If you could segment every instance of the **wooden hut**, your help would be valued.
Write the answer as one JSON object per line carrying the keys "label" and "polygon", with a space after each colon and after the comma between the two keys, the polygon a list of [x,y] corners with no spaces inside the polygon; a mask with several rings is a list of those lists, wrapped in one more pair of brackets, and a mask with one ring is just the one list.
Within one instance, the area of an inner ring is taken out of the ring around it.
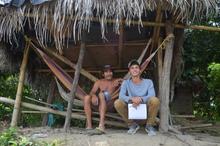
{"label": "wooden hut", "polygon": [[[18,0],[14,0],[8,1],[0,0],[1,7],[0,8],[0,40],[5,42],[18,44],[21,42],[17,36],[25,38],[26,42],[22,64],[20,68],[20,72],[19,85],[16,98],[11,126],[17,126],[17,121],[18,113],[20,109],[22,88],[24,79],[26,65],[28,61],[29,48],[35,49],[40,48],[43,50],[37,51],[40,56],[45,56],[45,52],[52,56],[52,61],[57,61],[65,63],[67,65],[60,65],[65,69],[73,69],[75,73],[72,85],[67,85],[71,95],[75,95],[79,77],[79,73],[94,81],[98,78],[86,71],[97,71],[105,64],[111,64],[116,71],[126,71],[128,61],[133,58],[137,58],[142,55],[143,63],[153,52],[157,53],[153,59],[154,61],[152,72],[158,91],[158,96],[161,100],[160,119],[160,127],[162,131],[168,131],[169,127],[169,102],[173,99],[174,93],[174,86],[176,78],[180,74],[182,45],[184,40],[184,29],[199,29],[213,31],[220,31],[219,28],[200,26],[190,26],[189,24],[194,21],[199,21],[216,14],[218,9],[218,0],[120,0],[49,0],[32,0],[28,1]],[[73,98],[70,98],[66,117],[65,128],[69,127]],[[47,72],[47,69],[38,68],[38,71]],[[146,46],[148,46],[146,53],[143,53]],[[150,45],[146,45],[151,41]]]}

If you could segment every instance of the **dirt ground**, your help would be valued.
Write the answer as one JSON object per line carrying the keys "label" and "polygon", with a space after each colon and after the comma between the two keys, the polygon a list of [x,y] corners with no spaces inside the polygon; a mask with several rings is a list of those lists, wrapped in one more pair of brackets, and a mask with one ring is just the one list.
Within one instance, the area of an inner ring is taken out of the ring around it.
{"label": "dirt ground", "polygon": [[95,135],[91,136],[87,134],[86,130],[78,128],[71,128],[68,133],[64,133],[62,129],[54,129],[46,127],[41,127],[37,128],[29,128],[21,129],[22,133],[31,138],[36,140],[47,141],[58,141],[59,145],[64,146],[220,146],[220,138],[216,136],[212,136],[205,134],[198,134],[194,133],[193,135],[176,135],[169,133],[165,134],[157,133],[157,136],[149,137],[146,133],[143,128],[138,131],[135,135],[129,135],[126,133],[126,129],[119,130],[113,129],[107,129],[106,134],[100,135]]}

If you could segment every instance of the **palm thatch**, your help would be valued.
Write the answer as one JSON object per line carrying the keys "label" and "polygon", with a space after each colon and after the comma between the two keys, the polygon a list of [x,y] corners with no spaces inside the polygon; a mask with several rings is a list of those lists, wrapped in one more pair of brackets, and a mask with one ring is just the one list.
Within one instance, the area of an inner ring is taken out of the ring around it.
{"label": "palm thatch", "polygon": [[76,39],[80,38],[82,29],[86,29],[89,33],[91,22],[94,18],[99,22],[100,22],[102,37],[105,38],[105,33],[107,25],[107,19],[113,19],[115,23],[113,24],[113,28],[115,33],[119,33],[119,29],[120,21],[124,19],[126,25],[130,26],[134,20],[138,21],[140,27],[142,24],[142,18],[148,16],[148,12],[151,12],[156,10],[158,6],[162,6],[163,11],[170,13],[181,21],[188,23],[187,22],[212,14],[216,14],[218,7],[217,0],[51,0],[51,1],[38,5],[25,4],[20,8],[17,9],[9,7],[0,7],[0,40],[6,41],[10,42],[11,39],[15,39],[15,33],[23,30],[25,24],[30,21],[34,21],[34,27],[38,41],[44,46],[48,40],[49,40],[53,37],[55,41],[57,49],[62,49],[62,47],[65,43],[66,36]]}

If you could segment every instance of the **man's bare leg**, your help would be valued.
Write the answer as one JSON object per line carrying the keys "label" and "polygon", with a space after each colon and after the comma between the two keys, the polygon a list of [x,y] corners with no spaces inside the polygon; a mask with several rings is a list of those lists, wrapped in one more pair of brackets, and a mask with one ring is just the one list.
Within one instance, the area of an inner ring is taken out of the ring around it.
{"label": "man's bare leg", "polygon": [[87,95],[84,97],[84,109],[86,117],[86,129],[92,129],[92,118],[91,115],[92,117],[91,104],[91,96]]}
{"label": "man's bare leg", "polygon": [[100,127],[102,131],[103,130],[104,132],[105,126],[105,115],[107,107],[106,108],[106,103],[105,98],[103,93],[100,93],[99,96],[100,103],[99,106],[100,120],[99,125],[99,129]]}

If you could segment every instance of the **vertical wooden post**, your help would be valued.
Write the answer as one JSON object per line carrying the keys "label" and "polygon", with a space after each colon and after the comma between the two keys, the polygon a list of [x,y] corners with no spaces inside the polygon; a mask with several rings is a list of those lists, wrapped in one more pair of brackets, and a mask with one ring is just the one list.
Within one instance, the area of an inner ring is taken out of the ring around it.
{"label": "vertical wooden post", "polygon": [[163,67],[161,79],[161,84],[159,88],[159,95],[161,100],[160,113],[160,131],[163,132],[168,132],[169,124],[169,105],[170,87],[170,80],[171,68],[173,53],[174,42],[173,27],[170,22],[169,20],[166,25],[166,31],[167,35],[171,35],[172,36],[169,41],[166,45],[165,50],[164,62]]}
{"label": "vertical wooden post", "polygon": [[124,29],[123,25],[121,22],[120,26],[119,30],[120,28],[119,32],[120,30],[119,41],[119,48],[118,52],[119,50],[118,57],[118,64],[120,68],[122,64],[122,57],[121,59],[122,55],[123,45]]}
{"label": "vertical wooden post", "polygon": [[[158,94],[160,89],[159,88],[161,84],[161,78],[163,67],[163,50],[161,49],[159,49],[157,53],[157,78],[158,76],[157,85],[158,85],[157,88],[157,92]],[[158,40],[158,46],[161,44],[162,40],[161,36]],[[158,97],[160,98],[159,95]]]}
{"label": "vertical wooden post", "polygon": [[[156,26],[155,25],[153,32],[152,43],[150,51],[151,54],[151,52],[153,49],[153,48],[157,47],[157,43],[158,45],[157,41],[159,40],[157,40],[160,36],[160,27]],[[159,4],[156,11],[156,15],[155,22],[157,23],[161,23],[162,19],[162,14],[161,10],[162,11],[160,2]]]}
{"label": "vertical wooden post", "polygon": [[17,126],[18,119],[20,108],[21,101],[23,88],[25,76],[25,73],[28,60],[29,50],[29,43],[27,43],[24,52],[22,63],[20,69],[19,79],[18,86],[16,94],[16,96],[13,112],[11,123],[11,127]]}
{"label": "vertical wooden post", "polygon": [[[54,98],[55,86],[56,88],[56,83],[53,77],[50,83],[49,91],[47,99],[47,103],[50,104],[51,104]],[[46,114],[48,113],[44,114],[42,122],[42,126],[46,126],[48,121],[48,114]]]}
{"label": "vertical wooden post", "polygon": [[80,69],[81,71],[84,56],[85,52],[85,40],[86,34],[85,30],[82,31],[81,44],[80,51],[78,61],[76,67],[75,73],[74,75],[74,79],[72,84],[72,88],[70,92],[70,99],[68,103],[67,113],[66,115],[64,127],[65,132],[67,132],[70,126],[72,110],[72,108],[75,96],[76,90],[77,87],[80,74]]}

